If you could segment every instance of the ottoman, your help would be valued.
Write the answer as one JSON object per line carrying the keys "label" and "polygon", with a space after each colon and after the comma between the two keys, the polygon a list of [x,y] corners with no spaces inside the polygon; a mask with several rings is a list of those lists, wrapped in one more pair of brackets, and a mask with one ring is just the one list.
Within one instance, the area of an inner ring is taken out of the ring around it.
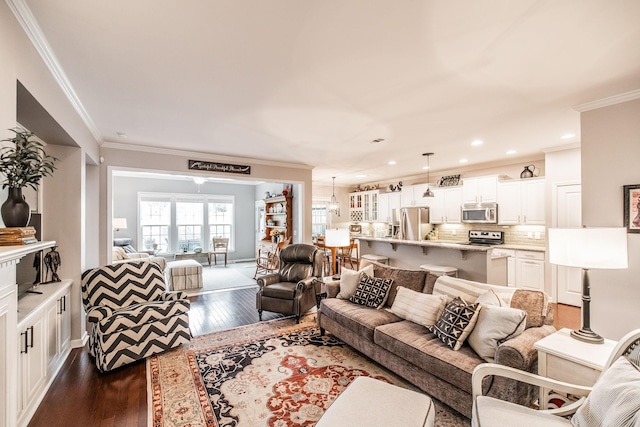
{"label": "ottoman", "polygon": [[415,427],[434,427],[435,408],[429,396],[368,377],[360,376],[353,381],[336,399],[317,422],[316,427],[390,426]]}
{"label": "ottoman", "polygon": [[202,265],[198,262],[188,258],[187,260],[171,261],[167,263],[166,277],[167,279],[167,291],[173,291],[184,290],[202,288],[203,284],[202,273]]}

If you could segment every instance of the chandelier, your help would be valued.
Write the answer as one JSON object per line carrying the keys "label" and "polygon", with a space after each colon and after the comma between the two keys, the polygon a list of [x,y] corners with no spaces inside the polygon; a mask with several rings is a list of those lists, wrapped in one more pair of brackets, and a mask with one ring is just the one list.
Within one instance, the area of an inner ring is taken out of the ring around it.
{"label": "chandelier", "polygon": [[333,189],[332,194],[329,205],[329,212],[331,213],[335,213],[339,218],[340,214],[340,208],[339,204],[335,195],[335,177],[336,176],[332,177],[333,183]]}

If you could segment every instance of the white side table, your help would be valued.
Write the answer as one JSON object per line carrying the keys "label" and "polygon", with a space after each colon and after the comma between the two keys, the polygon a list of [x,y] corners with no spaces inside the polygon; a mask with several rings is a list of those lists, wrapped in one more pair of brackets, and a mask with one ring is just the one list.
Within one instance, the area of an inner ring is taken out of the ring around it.
{"label": "white side table", "polygon": [[[607,339],[601,344],[593,344],[580,341],[571,337],[569,329],[564,328],[536,342],[534,346],[538,351],[538,371],[539,375],[562,381],[585,386],[592,386],[598,378],[604,367],[617,342]],[[540,388],[540,409],[548,409],[551,397],[567,402],[566,397],[554,394],[549,395],[551,390]]]}

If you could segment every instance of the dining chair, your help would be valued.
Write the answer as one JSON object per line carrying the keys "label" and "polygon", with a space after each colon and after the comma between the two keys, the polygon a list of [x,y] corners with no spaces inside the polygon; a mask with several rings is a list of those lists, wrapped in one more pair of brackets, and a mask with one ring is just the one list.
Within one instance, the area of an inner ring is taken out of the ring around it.
{"label": "dining chair", "polygon": [[315,245],[323,250],[323,268],[324,276],[327,276],[331,275],[332,264],[331,260],[332,256],[330,250],[326,248],[325,243],[325,236],[317,236]]}
{"label": "dining chair", "polygon": [[343,267],[348,263],[352,269],[357,268],[358,263],[357,258],[353,256],[354,250],[354,246],[357,253],[357,246],[355,243],[355,239],[350,239],[350,243],[349,246],[342,247],[338,249],[338,257],[341,267]]}
{"label": "dining chair", "polygon": [[224,260],[225,268],[227,265],[227,257],[229,241],[229,238],[212,238],[212,249],[209,253],[209,265],[211,265],[211,259],[213,258],[215,264],[217,265],[217,255],[224,255]]}

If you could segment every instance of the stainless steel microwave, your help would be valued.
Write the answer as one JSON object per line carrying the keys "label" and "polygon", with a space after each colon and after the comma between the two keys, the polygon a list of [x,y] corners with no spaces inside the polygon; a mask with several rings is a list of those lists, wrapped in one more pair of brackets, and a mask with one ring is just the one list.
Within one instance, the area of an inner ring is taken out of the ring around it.
{"label": "stainless steel microwave", "polygon": [[498,213],[498,207],[496,203],[482,203],[478,204],[475,203],[471,204],[463,204],[461,207],[461,217],[463,223],[481,223],[496,224],[498,219],[497,215]]}

